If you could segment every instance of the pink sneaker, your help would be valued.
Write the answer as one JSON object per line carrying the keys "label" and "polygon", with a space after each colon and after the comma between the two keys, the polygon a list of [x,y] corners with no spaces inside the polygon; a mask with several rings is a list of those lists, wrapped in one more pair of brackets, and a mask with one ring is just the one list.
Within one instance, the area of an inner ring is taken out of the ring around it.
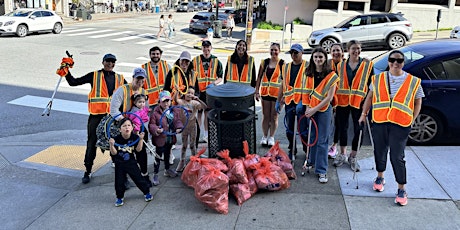
{"label": "pink sneaker", "polygon": [[399,206],[403,206],[407,205],[408,200],[407,196],[407,192],[406,194],[405,190],[400,189],[399,188],[395,199],[395,203],[401,205]]}
{"label": "pink sneaker", "polygon": [[328,154],[329,158],[335,159],[334,158],[336,157],[337,151],[337,150],[336,146],[331,146],[328,152]]}
{"label": "pink sneaker", "polygon": [[384,178],[380,177],[377,177],[374,181],[373,186],[373,190],[376,191],[380,192],[384,191],[384,186],[385,182]]}

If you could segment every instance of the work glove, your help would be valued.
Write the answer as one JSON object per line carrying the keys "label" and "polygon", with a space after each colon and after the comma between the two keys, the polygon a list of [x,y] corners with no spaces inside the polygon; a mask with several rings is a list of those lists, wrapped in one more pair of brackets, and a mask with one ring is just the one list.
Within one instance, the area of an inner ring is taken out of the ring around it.
{"label": "work glove", "polygon": [[73,58],[69,57],[66,57],[62,59],[61,64],[59,69],[57,69],[56,74],[57,74],[62,77],[64,77],[68,74],[69,70],[69,68],[72,68],[74,64]]}
{"label": "work glove", "polygon": [[301,100],[296,106],[296,113],[299,114],[302,112],[303,108],[303,105]]}
{"label": "work glove", "polygon": [[278,114],[279,114],[281,109],[280,106],[280,102],[278,101],[276,101],[275,105],[275,109]]}

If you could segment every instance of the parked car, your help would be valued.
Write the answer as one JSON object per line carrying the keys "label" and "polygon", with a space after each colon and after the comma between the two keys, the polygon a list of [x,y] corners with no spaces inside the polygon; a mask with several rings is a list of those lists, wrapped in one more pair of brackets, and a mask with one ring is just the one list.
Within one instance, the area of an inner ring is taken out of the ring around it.
{"label": "parked car", "polygon": [[54,12],[49,10],[39,9],[21,8],[6,14],[0,17],[0,34],[15,34],[20,37],[23,37],[27,35],[32,32],[51,31],[56,34],[61,33],[63,26],[63,19]]}
{"label": "parked car", "polygon": [[239,23],[246,22],[246,13],[247,15],[246,9],[239,9],[237,10],[233,8],[229,8],[224,10],[224,13],[228,14],[232,14],[234,18],[234,20],[236,24]]}
{"label": "parked car", "polygon": [[353,16],[343,21],[334,27],[315,31],[313,31],[308,39],[308,44],[312,47],[316,47],[320,46],[328,51],[331,44],[336,43],[346,44],[349,40],[357,40],[361,42],[363,46],[369,46],[384,45],[391,49],[399,48],[404,46],[406,42],[412,40],[413,32],[412,24],[399,13],[379,13],[377,14],[369,14]]}
{"label": "parked car", "polygon": [[453,27],[455,28],[451,31],[450,38],[453,38],[460,39],[460,26],[455,26],[457,27]]}
{"label": "parked car", "polygon": [[207,10],[211,9],[212,5],[212,3],[210,2],[205,2],[201,3],[203,4],[203,10]]}
{"label": "parked car", "polygon": [[194,6],[192,2],[182,2],[177,8],[177,12],[188,12],[195,11],[194,8]]}
{"label": "parked car", "polygon": [[202,11],[203,9],[203,4],[200,2],[193,2],[194,10],[195,11]]}
{"label": "parked car", "polygon": [[[422,101],[422,106],[420,114],[416,119],[409,135],[409,142],[419,144],[430,144],[456,137],[455,142],[460,145],[460,121],[459,117],[460,111],[460,40],[446,39],[415,43],[398,49],[403,52],[405,57],[405,64],[403,70],[414,75],[422,79],[422,86],[425,96]],[[387,61],[389,53],[388,52],[374,59],[374,73],[378,74],[387,69],[388,63]]]}
{"label": "parked car", "polygon": [[[189,27],[189,31],[192,33],[199,32],[206,33],[208,29],[212,26],[211,17],[213,14],[215,18],[215,13],[213,12],[200,12],[196,14],[195,14],[191,20],[190,19]],[[226,29],[227,25],[227,23],[228,15],[224,13],[219,13],[218,15],[218,19],[222,21],[222,29]]]}

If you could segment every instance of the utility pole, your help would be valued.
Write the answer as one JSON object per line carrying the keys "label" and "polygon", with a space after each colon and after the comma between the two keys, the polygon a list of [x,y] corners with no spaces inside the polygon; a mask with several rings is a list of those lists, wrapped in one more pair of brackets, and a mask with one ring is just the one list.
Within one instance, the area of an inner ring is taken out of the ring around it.
{"label": "utility pole", "polygon": [[286,16],[288,8],[288,0],[285,0],[284,16],[283,21],[283,31],[282,36],[281,47],[283,50],[284,46],[284,38],[286,27]]}
{"label": "utility pole", "polygon": [[251,47],[252,36],[253,22],[253,12],[254,4],[253,0],[248,0],[247,3],[247,15],[246,20],[247,18],[246,27],[246,36],[247,50],[249,51]]}

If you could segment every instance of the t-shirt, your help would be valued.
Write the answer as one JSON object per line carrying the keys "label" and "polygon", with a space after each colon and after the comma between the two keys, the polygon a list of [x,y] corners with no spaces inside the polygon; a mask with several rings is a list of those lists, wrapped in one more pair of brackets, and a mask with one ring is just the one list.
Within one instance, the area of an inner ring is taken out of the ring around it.
{"label": "t-shirt", "polygon": [[290,86],[294,86],[295,82],[297,76],[299,71],[302,64],[302,63],[297,64],[297,65],[292,63],[290,71],[290,80],[289,84]]}
{"label": "t-shirt", "polygon": [[137,145],[137,143],[131,146],[127,146],[134,142],[138,140],[139,136],[133,133],[128,139],[125,139],[121,134],[115,137],[114,136],[115,143],[122,146],[114,146],[117,150],[117,155],[111,155],[112,159],[115,163],[118,162],[123,162],[131,159],[135,159],[134,157],[135,149]]}
{"label": "t-shirt", "polygon": [[[403,72],[403,75],[399,76],[393,76],[389,71],[388,74],[388,79],[390,87],[390,98],[394,98],[395,95],[398,90],[404,82],[408,75],[407,72]],[[425,96],[421,85],[419,85],[416,92],[415,97],[415,99],[426,97]],[[370,84],[369,89],[369,91],[373,91],[373,86],[374,85]]]}

